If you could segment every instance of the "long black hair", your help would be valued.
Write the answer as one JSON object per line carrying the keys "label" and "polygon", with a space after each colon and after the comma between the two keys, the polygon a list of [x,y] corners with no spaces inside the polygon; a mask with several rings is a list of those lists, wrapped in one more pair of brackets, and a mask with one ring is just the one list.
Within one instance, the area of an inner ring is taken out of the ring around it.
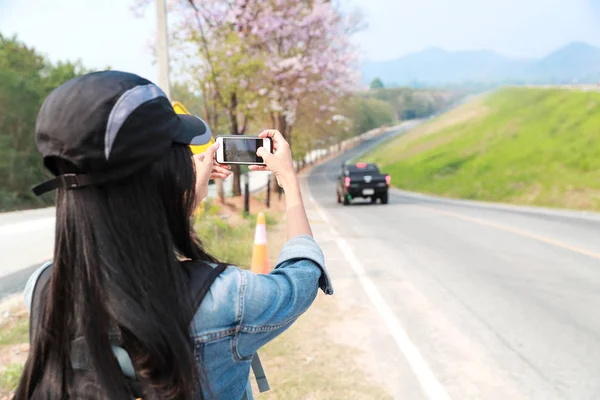
{"label": "long black hair", "polygon": [[[40,327],[31,344],[31,349],[15,396],[16,400],[39,399],[131,399],[131,394],[111,349],[109,333],[116,328],[122,346],[130,353],[145,399],[190,399],[199,392],[200,380],[189,331],[194,312],[179,258],[215,262],[203,249],[193,229],[191,218],[195,204],[195,171],[190,148],[175,144],[164,157],[133,176],[115,183],[72,190],[61,189],[57,194],[56,240],[52,273]],[[82,375],[71,368],[71,345],[75,337],[84,337],[94,374]],[[61,173],[76,172],[72,166],[56,163]]]}

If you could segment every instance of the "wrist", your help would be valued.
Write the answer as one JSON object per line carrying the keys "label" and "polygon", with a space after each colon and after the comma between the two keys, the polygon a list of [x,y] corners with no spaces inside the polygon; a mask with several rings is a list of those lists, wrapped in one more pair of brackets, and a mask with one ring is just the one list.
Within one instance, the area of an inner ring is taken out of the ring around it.
{"label": "wrist", "polygon": [[286,175],[278,177],[279,184],[286,193],[297,190],[299,191],[299,183],[296,175],[294,174],[286,174]]}

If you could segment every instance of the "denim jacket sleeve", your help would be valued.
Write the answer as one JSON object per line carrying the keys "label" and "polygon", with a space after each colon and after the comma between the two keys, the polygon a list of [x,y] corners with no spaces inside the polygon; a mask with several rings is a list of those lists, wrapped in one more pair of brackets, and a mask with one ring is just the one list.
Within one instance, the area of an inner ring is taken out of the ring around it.
{"label": "denim jacket sleeve", "polygon": [[325,268],[323,252],[311,236],[299,236],[288,241],[284,246],[277,264],[272,272],[265,275],[255,274],[249,271],[241,270],[241,302],[243,309],[239,329],[239,336],[237,342],[237,356],[243,359],[249,358],[261,347],[277,336],[290,326],[313,303],[319,287],[326,294],[333,294],[333,290],[329,276]]}

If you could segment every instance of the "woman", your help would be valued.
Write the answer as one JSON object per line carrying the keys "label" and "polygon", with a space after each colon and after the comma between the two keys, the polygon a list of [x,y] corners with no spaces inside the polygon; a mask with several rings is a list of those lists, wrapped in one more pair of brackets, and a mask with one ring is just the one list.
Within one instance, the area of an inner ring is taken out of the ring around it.
{"label": "woman", "polygon": [[[113,346],[124,350],[131,362],[143,399],[230,399],[253,398],[249,388],[249,369],[254,352],[290,326],[311,304],[319,287],[330,295],[332,291],[320,248],[312,238],[288,144],[278,131],[264,131],[260,136],[273,138],[275,153],[258,150],[286,194],[287,243],[273,272],[262,276],[229,265],[214,281],[199,308],[193,309],[187,279],[181,260],[191,260],[215,266],[216,260],[204,251],[190,221],[195,206],[207,195],[209,178],[226,178],[230,173],[227,167],[214,164],[215,145],[204,154],[193,156],[189,145],[203,145],[210,139],[210,128],[198,117],[175,114],[167,98],[157,86],[135,75],[114,70],[85,75],[70,81],[53,91],[41,108],[36,125],[36,143],[46,166],[56,177],[34,188],[37,195],[57,188],[56,239],[53,263],[36,270],[26,286],[26,301],[29,306],[39,275],[51,274],[40,308],[43,314],[38,325],[33,327],[30,352],[15,399],[129,399],[133,397]],[[78,367],[82,351],[74,348],[81,338],[86,368]]]}

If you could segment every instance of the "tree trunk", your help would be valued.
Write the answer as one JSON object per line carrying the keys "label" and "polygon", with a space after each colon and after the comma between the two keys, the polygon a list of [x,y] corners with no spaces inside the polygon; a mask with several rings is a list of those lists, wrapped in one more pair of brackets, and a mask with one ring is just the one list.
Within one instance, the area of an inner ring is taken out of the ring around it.
{"label": "tree trunk", "polygon": [[290,149],[292,146],[292,132],[293,126],[286,123],[286,131],[285,136],[287,140],[290,145]]}
{"label": "tree trunk", "polygon": [[238,104],[237,100],[237,96],[235,92],[234,91],[231,95],[230,102],[230,106],[228,109],[230,120],[232,131],[232,133],[236,135],[240,133],[239,131],[239,127],[237,113],[237,108]]}
{"label": "tree trunk", "polygon": [[241,194],[241,176],[240,165],[233,164],[231,167],[232,167],[233,177],[233,185],[232,192],[233,196],[240,196]]}
{"label": "tree trunk", "polygon": [[219,178],[220,179],[215,179],[216,190],[217,194],[217,202],[221,204],[225,204],[224,184],[224,180]]}
{"label": "tree trunk", "polygon": [[279,130],[279,131],[283,136],[292,148],[292,138],[291,136],[292,126],[288,124],[284,115],[278,112],[275,116],[275,117],[271,119],[275,121],[276,125],[275,129]]}
{"label": "tree trunk", "polygon": [[[211,115],[209,107],[209,102],[210,96],[206,87],[207,86],[203,84],[202,86],[201,84],[201,94],[203,101],[202,100],[205,121],[209,124],[211,124]],[[211,127],[212,130],[216,130],[216,127]]]}
{"label": "tree trunk", "polygon": [[[237,135],[240,134],[238,119],[238,115],[237,108],[238,104],[236,92],[232,92],[230,100],[230,106],[228,109],[231,126],[233,135]],[[240,165],[232,165],[233,179],[233,185],[232,192],[233,196],[241,196],[242,193],[241,188],[241,176]]]}
{"label": "tree trunk", "polygon": [[278,112],[276,115],[276,129],[280,131],[280,132],[286,139],[287,141],[286,132],[286,128],[287,122],[286,124],[285,116]]}
{"label": "tree trunk", "polygon": [[246,114],[242,115],[243,119],[242,125],[240,129],[239,134],[243,135],[247,132],[246,131],[248,124],[249,116]]}
{"label": "tree trunk", "polygon": [[[204,86],[202,91],[204,100],[203,103],[205,116],[206,120],[210,127],[213,134],[218,135],[219,130],[218,107],[215,92],[209,87]],[[218,203],[225,204],[225,198],[223,180],[221,179],[216,179],[214,180],[216,187],[216,200]],[[212,98],[212,108],[209,101]]]}
{"label": "tree trunk", "polygon": [[216,129],[218,127],[219,123],[218,106],[215,93],[213,93],[213,110],[212,108],[213,125],[215,128]]}
{"label": "tree trunk", "polygon": [[[291,126],[287,124],[287,122],[284,115],[279,112],[274,113],[272,111],[270,114],[272,123],[274,128],[278,130],[290,145],[290,148],[292,145],[291,130]],[[271,179],[271,190],[275,191],[278,190],[278,185],[275,179]]]}

